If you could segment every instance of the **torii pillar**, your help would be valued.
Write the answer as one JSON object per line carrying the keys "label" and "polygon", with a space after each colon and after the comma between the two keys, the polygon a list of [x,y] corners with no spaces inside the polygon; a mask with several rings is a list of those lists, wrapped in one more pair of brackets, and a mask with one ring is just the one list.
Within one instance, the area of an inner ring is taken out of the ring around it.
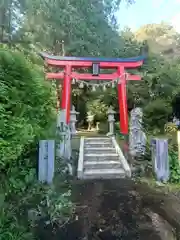
{"label": "torii pillar", "polygon": [[[85,57],[81,57],[51,56],[45,53],[41,53],[41,55],[45,60],[48,65],[64,68],[64,71],[56,73],[47,73],[47,79],[63,79],[63,85],[62,100],[61,107],[64,112],[64,119],[67,125],[69,124],[70,118],[70,114],[71,106],[70,108],[71,96],[71,82],[73,78],[80,80],[85,80],[89,81],[94,80],[103,80],[103,81],[116,79],[120,79],[117,86],[118,90],[119,111],[120,123],[120,131],[124,136],[128,136],[128,116],[127,101],[126,84],[127,80],[141,80],[141,77],[138,75],[127,74],[126,69],[136,68],[142,66],[146,56],[142,56],[131,58],[105,58]],[[79,73],[75,70],[78,68],[93,68],[93,73]],[[101,74],[99,69],[115,69],[115,72],[108,74]]]}

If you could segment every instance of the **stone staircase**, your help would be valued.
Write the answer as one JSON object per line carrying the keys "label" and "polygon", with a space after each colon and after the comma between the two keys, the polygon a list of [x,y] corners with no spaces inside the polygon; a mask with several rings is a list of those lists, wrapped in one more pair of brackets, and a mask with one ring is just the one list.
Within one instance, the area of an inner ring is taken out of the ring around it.
{"label": "stone staircase", "polygon": [[114,137],[99,137],[89,138],[81,137],[80,144],[80,148],[78,166],[78,179],[110,179],[130,177],[131,175],[131,171],[129,166],[121,150]]}

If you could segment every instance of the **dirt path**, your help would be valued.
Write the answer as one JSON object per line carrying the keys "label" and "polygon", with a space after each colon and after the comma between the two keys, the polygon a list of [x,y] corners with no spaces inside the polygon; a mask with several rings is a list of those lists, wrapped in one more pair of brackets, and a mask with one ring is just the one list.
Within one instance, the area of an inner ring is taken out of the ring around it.
{"label": "dirt path", "polygon": [[[172,231],[173,231],[172,227],[163,220],[149,208],[144,206],[141,197],[137,192],[134,183],[131,181],[115,180],[111,181],[97,181],[96,182],[88,181],[82,183],[76,184],[75,191],[76,200],[79,207],[77,210],[77,214],[81,227],[81,239],[96,240],[96,239],[107,240],[114,240],[118,239],[129,240],[141,239],[152,240],[167,239],[169,240],[174,239]],[[154,221],[158,221],[155,226]],[[162,236],[165,231],[167,233]],[[167,229],[162,229],[164,227]]]}
{"label": "dirt path", "polygon": [[[55,240],[133,240],[171,240],[178,239],[174,237],[175,232],[171,225],[155,212],[151,206],[153,203],[157,206],[155,202],[145,199],[145,195],[141,196],[141,191],[145,192],[140,187],[140,192],[134,182],[126,180],[107,180],[105,181],[78,181],[73,184],[73,200],[76,205],[76,210],[74,219],[65,226],[54,233],[47,231],[48,233],[44,234],[44,237],[38,238],[44,240],[48,239]],[[158,208],[161,208],[160,204]]]}

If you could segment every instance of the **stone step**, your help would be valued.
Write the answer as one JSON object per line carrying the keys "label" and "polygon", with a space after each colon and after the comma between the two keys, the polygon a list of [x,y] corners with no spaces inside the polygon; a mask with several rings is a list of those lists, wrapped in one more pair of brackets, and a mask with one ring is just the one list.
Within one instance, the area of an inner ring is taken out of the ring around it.
{"label": "stone step", "polygon": [[97,143],[85,143],[84,146],[85,150],[87,148],[112,148],[112,144],[110,143],[104,143],[98,142],[100,143],[95,142]]}
{"label": "stone step", "polygon": [[113,153],[109,154],[105,153],[107,154],[101,153],[103,154],[97,153],[99,154],[95,153],[90,153],[92,154],[84,154],[84,161],[118,161],[119,159],[119,158],[118,154],[114,153],[113,155]]}
{"label": "stone step", "polygon": [[84,138],[84,142],[112,142],[112,139],[110,138]]}
{"label": "stone step", "polygon": [[112,140],[108,137],[87,137],[89,138],[84,138],[85,141],[98,140],[102,140],[100,141],[107,140]]}
{"label": "stone step", "polygon": [[96,147],[95,146],[93,147],[87,147],[85,144],[85,148],[84,146],[85,150],[91,150],[89,149],[96,150],[115,150],[115,148],[111,146],[112,147],[98,147],[100,146]]}
{"label": "stone step", "polygon": [[84,160],[85,161],[93,162],[100,161],[107,161],[105,162],[114,161],[119,161],[119,158],[115,156],[111,157],[95,157],[97,158],[93,157],[89,157]]}
{"label": "stone step", "polygon": [[117,153],[108,153],[110,154],[106,153],[85,153],[84,156],[84,161],[115,161],[117,160],[118,162],[119,158],[119,157]]}
{"label": "stone step", "polygon": [[112,145],[112,140],[109,138],[86,138],[88,139],[84,139],[85,144],[90,143],[111,143]]}
{"label": "stone step", "polygon": [[84,164],[84,169],[117,169],[122,167],[121,163],[119,162],[121,161],[85,161]]}
{"label": "stone step", "polygon": [[87,153],[83,155],[86,157],[111,157],[115,156],[118,157],[118,154],[116,153],[88,153],[87,155]]}
{"label": "stone step", "polygon": [[101,147],[97,148],[99,147],[85,147],[84,152],[85,154],[98,153],[96,154],[102,153],[106,153],[104,154],[109,153],[116,153],[116,149],[111,147],[105,147],[107,148]]}
{"label": "stone step", "polygon": [[124,169],[120,168],[121,169],[85,169],[84,171],[83,178],[86,179],[112,179],[121,178],[125,178],[126,176]]}

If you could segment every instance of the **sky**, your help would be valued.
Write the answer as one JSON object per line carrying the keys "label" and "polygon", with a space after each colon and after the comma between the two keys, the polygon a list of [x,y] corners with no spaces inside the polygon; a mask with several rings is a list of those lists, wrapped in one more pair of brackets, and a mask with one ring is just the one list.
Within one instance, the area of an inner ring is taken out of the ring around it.
{"label": "sky", "polygon": [[135,1],[137,2],[132,5],[128,6],[127,5],[124,0],[122,0],[122,1],[119,12],[117,13],[118,21],[120,28],[121,29],[125,27],[129,27],[134,31],[138,29],[140,27],[146,24],[165,22],[172,24],[177,31],[180,32],[180,0],[137,0]]}

